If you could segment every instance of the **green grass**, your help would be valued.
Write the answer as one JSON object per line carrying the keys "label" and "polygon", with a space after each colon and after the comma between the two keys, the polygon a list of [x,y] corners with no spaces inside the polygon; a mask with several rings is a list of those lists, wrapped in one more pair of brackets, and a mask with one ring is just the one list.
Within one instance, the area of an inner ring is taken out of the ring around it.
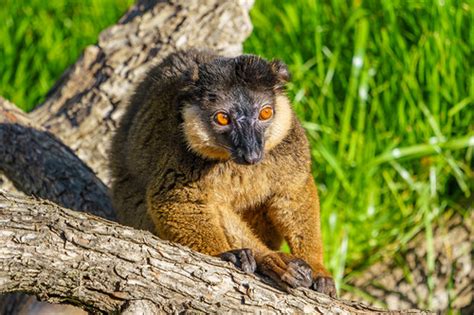
{"label": "green grass", "polygon": [[[383,256],[404,262],[400,255],[409,240],[419,231],[426,237],[428,275],[434,271],[434,261],[432,228],[447,211],[467,212],[461,201],[473,191],[474,109],[473,49],[474,45],[473,4],[469,1],[367,1],[317,0],[283,1],[257,0],[251,13],[255,31],[244,46],[246,52],[285,60],[294,76],[288,91],[299,117],[303,120],[311,141],[314,161],[314,175],[319,186],[323,215],[323,229],[327,263],[334,274],[339,288],[353,290],[346,282]],[[52,1],[30,0],[27,6],[18,1],[5,0],[0,15],[4,27],[0,28],[0,94],[10,99],[24,109],[29,110],[44,99],[45,94],[65,69],[76,60],[86,45],[95,43],[98,33],[107,26],[114,23],[132,0],[72,1]]]}
{"label": "green grass", "polygon": [[[341,289],[353,290],[346,283],[348,279],[383,257],[395,257],[416,232],[426,234],[428,275],[434,271],[432,227],[445,211],[466,212],[460,201],[473,191],[474,107],[473,43],[474,38],[472,1],[314,1],[281,1],[257,0],[252,13],[254,32],[245,45],[246,52],[285,60],[294,76],[288,90],[298,115],[302,119],[310,137],[314,162],[314,174],[320,190],[326,259]],[[431,301],[423,301],[428,307]]]}
{"label": "green grass", "polygon": [[98,1],[90,0],[51,1],[35,0],[24,1],[10,0],[2,0],[2,8],[0,12],[0,95],[12,101],[27,112],[44,100],[47,92],[68,66],[74,63],[87,45],[96,43],[98,33],[109,25],[114,24],[134,0],[102,0]]}

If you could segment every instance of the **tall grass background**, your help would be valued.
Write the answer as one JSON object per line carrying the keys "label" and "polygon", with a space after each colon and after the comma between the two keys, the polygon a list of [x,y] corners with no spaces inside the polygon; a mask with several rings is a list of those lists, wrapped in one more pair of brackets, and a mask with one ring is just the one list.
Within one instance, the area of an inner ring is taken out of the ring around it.
{"label": "tall grass background", "polygon": [[[473,192],[474,109],[474,78],[473,69],[474,56],[473,3],[469,1],[357,1],[327,0],[281,1],[257,0],[251,14],[254,31],[245,44],[245,52],[283,60],[289,65],[293,78],[287,89],[296,110],[308,133],[312,147],[314,177],[319,186],[326,260],[340,290],[355,291],[347,282],[376,261],[389,257],[403,262],[402,251],[415,234],[424,233],[427,248],[428,284],[433,289],[431,275],[434,271],[433,227],[452,211],[467,215],[466,200]],[[100,31],[117,20],[132,0],[76,1],[50,1],[32,0],[26,5],[18,1],[6,0],[0,15],[4,25],[0,30],[0,93],[28,111],[43,100],[47,91],[67,66],[74,62],[86,44],[94,43]],[[423,304],[429,308],[429,297]]]}
{"label": "tall grass background", "polygon": [[315,1],[283,1],[257,0],[251,15],[255,30],[244,50],[271,58],[281,58],[288,64],[294,77],[288,91],[310,137],[314,164],[313,169],[320,191],[326,259],[341,289],[354,290],[345,281],[384,257],[396,257],[417,232],[424,233],[426,238],[428,275],[434,273],[433,226],[446,212],[455,211],[466,214],[464,199],[472,194],[473,183],[474,113],[473,43],[474,39],[472,1]]}

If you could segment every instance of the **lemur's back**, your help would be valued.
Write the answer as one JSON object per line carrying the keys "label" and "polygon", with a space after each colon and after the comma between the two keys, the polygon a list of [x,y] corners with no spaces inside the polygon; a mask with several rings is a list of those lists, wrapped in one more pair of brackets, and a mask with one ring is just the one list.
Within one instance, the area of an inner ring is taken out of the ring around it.
{"label": "lemur's back", "polygon": [[178,147],[183,144],[179,132],[179,116],[174,102],[177,90],[182,87],[188,67],[195,63],[199,56],[193,53],[180,53],[171,55],[154,67],[145,75],[144,79],[136,88],[130,99],[125,113],[113,138],[110,157],[113,181],[112,186],[112,191],[114,206],[118,213],[119,221],[125,224],[144,229],[154,231],[153,225],[146,212],[146,205],[145,196],[147,184],[159,161],[174,151],[173,147]]}

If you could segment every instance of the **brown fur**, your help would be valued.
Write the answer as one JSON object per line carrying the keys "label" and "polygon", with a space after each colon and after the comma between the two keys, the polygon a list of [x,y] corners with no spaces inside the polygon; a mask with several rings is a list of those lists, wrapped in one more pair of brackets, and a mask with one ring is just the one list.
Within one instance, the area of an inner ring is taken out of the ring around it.
{"label": "brown fur", "polygon": [[323,265],[323,252],[320,229],[319,202],[316,188],[311,175],[311,162],[308,142],[303,129],[293,113],[287,98],[280,89],[276,89],[275,114],[272,124],[266,131],[265,158],[257,165],[240,165],[231,160],[227,151],[219,146],[209,135],[206,124],[202,122],[191,106],[177,107],[176,102],[177,91],[186,90],[186,81],[180,78],[188,69],[213,60],[216,55],[191,52],[175,54],[149,72],[132,97],[130,105],[113,140],[111,158],[113,177],[113,200],[121,222],[139,228],[151,230],[161,238],[180,243],[203,253],[215,255],[234,249],[249,248],[253,251],[259,269],[272,268],[283,277],[284,272],[275,267],[288,265],[287,256],[276,253],[284,238],[288,243],[293,255],[306,261],[312,268],[315,276],[330,277]]}

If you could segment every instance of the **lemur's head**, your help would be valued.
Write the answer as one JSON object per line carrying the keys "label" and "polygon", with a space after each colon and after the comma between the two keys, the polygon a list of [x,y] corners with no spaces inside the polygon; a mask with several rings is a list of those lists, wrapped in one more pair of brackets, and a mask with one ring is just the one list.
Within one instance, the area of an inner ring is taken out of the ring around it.
{"label": "lemur's head", "polygon": [[210,63],[201,65],[190,71],[189,76],[189,85],[185,89],[181,98],[182,107],[183,128],[187,143],[191,150],[206,158],[223,160],[232,159],[237,163],[244,164],[254,164],[259,162],[263,159],[265,152],[269,151],[282,141],[291,127],[292,115],[289,102],[285,94],[284,85],[289,79],[289,73],[286,65],[279,61],[267,61],[254,55],[244,55],[234,58],[219,58]]}

